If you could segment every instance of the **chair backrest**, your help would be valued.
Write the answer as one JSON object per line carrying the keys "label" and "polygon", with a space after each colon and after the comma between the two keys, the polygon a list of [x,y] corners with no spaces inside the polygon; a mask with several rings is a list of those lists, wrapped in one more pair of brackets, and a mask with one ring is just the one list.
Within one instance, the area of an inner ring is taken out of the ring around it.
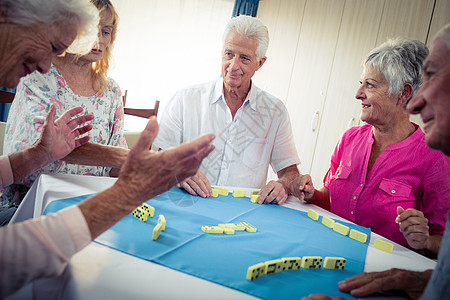
{"label": "chair backrest", "polygon": [[12,103],[13,100],[15,96],[15,93],[6,91],[0,90],[0,103]]}
{"label": "chair backrest", "polygon": [[155,104],[153,109],[142,109],[130,108],[126,107],[127,92],[129,91],[125,90],[125,92],[123,96],[123,101],[124,113],[126,114],[144,118],[149,118],[152,116],[157,116],[158,111],[160,102],[159,100],[155,100]]}

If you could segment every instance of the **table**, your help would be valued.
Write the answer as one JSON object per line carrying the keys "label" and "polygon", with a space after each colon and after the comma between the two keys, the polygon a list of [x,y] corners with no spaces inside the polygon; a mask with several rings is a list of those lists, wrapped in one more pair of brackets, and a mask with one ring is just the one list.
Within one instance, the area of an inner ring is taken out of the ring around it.
{"label": "table", "polygon": [[[8,299],[22,299],[26,298],[47,299],[52,294],[64,299],[165,299],[255,299],[255,297],[246,294],[160,265],[125,254],[96,243],[92,243],[73,257],[69,266],[63,275],[57,278],[38,281],[25,287]],[[73,197],[99,192],[112,185],[116,179],[104,177],[97,177],[59,174],[55,175],[47,175],[43,174],[34,184],[18,209],[11,222],[13,223],[40,216],[48,203],[59,199]],[[364,271],[382,271],[394,267],[418,271],[435,268],[436,262],[394,243],[394,252],[389,254],[373,248],[375,238],[383,238],[372,232],[367,253]],[[293,209],[307,211],[312,205],[302,203],[293,197],[289,197],[284,206]],[[348,222],[341,218],[314,205],[314,210],[323,215]],[[372,299],[383,299],[381,295]]]}

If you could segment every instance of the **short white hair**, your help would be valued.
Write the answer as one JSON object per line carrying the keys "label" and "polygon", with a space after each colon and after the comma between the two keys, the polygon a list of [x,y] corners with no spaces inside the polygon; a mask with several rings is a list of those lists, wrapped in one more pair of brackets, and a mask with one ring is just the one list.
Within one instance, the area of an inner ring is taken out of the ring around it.
{"label": "short white hair", "polygon": [[74,42],[69,48],[70,52],[83,55],[89,52],[97,39],[98,34],[99,14],[98,9],[88,0],[0,0],[0,8],[7,22],[24,27],[30,27],[38,24],[42,24],[48,27],[57,26],[64,26],[66,18],[74,18],[78,19],[80,25],[77,37]]}
{"label": "short white hair", "polygon": [[223,45],[224,47],[226,38],[230,32],[235,32],[257,41],[258,45],[255,54],[258,60],[262,59],[265,55],[267,51],[269,43],[269,39],[268,30],[266,26],[257,18],[245,15],[241,15],[231,19],[228,23],[225,29],[223,36]]}

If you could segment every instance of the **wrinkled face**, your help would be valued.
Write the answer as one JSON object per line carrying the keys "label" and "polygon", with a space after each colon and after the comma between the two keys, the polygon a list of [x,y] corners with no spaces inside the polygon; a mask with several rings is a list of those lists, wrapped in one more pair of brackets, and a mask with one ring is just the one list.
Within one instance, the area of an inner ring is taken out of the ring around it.
{"label": "wrinkled face", "polygon": [[360,82],[361,84],[355,96],[355,98],[361,101],[361,112],[360,119],[365,122],[374,126],[388,124],[398,111],[399,109],[395,95],[391,96],[389,94],[389,84],[382,73],[375,69],[369,66],[364,68]]}
{"label": "wrinkled face", "polygon": [[258,45],[257,40],[248,38],[235,32],[229,32],[225,40],[222,58],[222,74],[225,85],[231,88],[237,88],[241,87],[245,88],[249,88],[250,86],[251,79],[255,72],[262,66],[266,59],[265,57],[258,61],[255,53]]}
{"label": "wrinkled face", "polygon": [[423,122],[427,145],[432,148],[442,150],[445,154],[450,156],[450,50],[445,44],[442,39],[437,38],[433,44],[433,48],[431,52],[424,62],[423,73],[423,79],[424,81],[422,86],[407,106],[409,112],[415,114],[420,113]]}
{"label": "wrinkled face", "polygon": [[0,24],[0,42],[2,46],[0,52],[0,85],[10,88],[14,88],[18,85],[20,78],[25,76],[37,70],[42,73],[48,72],[53,58],[57,55],[63,53],[76,37],[79,26],[78,19],[65,19],[64,25],[56,25],[51,28],[40,24],[29,27],[22,27],[12,24]]}
{"label": "wrinkled face", "polygon": [[82,57],[83,60],[94,62],[101,60],[104,52],[111,43],[113,28],[113,21],[109,14],[105,13],[102,14],[99,26],[98,42],[93,48],[90,53],[87,54]]}

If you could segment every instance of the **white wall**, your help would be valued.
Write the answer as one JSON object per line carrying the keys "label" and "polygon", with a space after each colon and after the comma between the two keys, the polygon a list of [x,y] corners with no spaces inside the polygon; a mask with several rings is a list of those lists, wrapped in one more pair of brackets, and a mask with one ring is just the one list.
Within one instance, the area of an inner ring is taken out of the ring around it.
{"label": "white wall", "polygon": [[[225,25],[231,17],[235,0],[111,0],[120,17],[117,39],[114,48],[114,62],[108,76],[115,79],[123,91],[128,90],[126,107],[141,108],[152,108],[156,99],[161,101],[160,112],[164,109],[164,105],[178,89],[191,85],[215,79],[220,75],[222,33]],[[144,119],[126,116],[125,123],[125,129],[131,131],[141,131],[146,122]]]}

